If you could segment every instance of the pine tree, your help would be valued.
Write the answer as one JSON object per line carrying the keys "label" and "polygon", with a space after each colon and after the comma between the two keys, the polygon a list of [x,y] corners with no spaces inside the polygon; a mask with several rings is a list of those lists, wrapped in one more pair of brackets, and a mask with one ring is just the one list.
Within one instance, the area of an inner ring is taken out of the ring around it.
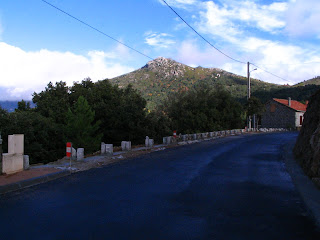
{"label": "pine tree", "polygon": [[101,141],[102,135],[97,133],[99,129],[100,121],[94,123],[95,116],[95,112],[91,108],[86,99],[82,96],[80,96],[77,101],[73,106],[73,110],[69,109],[67,113],[67,131],[68,141],[72,142],[74,146],[78,148],[81,147],[85,148],[86,153],[91,153],[99,149],[99,146]]}

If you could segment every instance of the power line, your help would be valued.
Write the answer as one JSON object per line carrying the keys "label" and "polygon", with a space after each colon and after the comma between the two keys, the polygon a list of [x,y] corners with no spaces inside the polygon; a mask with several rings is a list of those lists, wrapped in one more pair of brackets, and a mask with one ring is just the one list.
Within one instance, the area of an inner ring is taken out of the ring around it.
{"label": "power line", "polygon": [[267,70],[260,67],[253,63],[249,63],[252,65],[258,68],[263,71],[272,75],[275,77],[276,77],[283,80],[287,82],[294,83],[292,81],[288,80],[277,75]]}
{"label": "power line", "polygon": [[246,64],[245,62],[238,60],[230,56],[223,52],[212,44],[205,38],[199,33],[189,24],[170,6],[165,0],[162,1],[178,16],[178,17],[190,28],[200,37],[212,47],[225,56],[230,59],[237,62],[244,64]]}
{"label": "power line", "polygon": [[304,65],[311,64],[320,64],[320,61],[310,61],[310,62],[294,63],[290,64],[286,63],[282,63],[266,64],[262,64],[268,66],[279,65],[294,66]]}
{"label": "power line", "polygon": [[[232,60],[243,64],[247,64],[247,63],[236,59],[226,54],[212,44],[199,33],[189,24],[169,5],[165,0],[161,0],[181,19],[189,28],[190,28],[200,37],[212,47],[225,56]],[[294,82],[292,82],[277,75],[267,70],[263,69],[260,67],[252,63],[250,63],[265,72],[270,74],[276,77],[285,81],[293,83]]]}
{"label": "power line", "polygon": [[68,16],[85,25],[90,28],[107,37],[130,49],[152,60],[154,59],[152,58],[147,55],[120,41],[107,34],[100,30],[87,23],[72,15],[65,11],[50,3],[44,0],[40,0],[52,7]]}

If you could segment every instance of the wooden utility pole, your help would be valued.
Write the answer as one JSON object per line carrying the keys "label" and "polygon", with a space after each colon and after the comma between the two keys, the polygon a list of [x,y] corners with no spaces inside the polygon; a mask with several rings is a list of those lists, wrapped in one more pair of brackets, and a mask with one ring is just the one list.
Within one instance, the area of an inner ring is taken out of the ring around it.
{"label": "wooden utility pole", "polygon": [[[251,86],[250,81],[250,62],[248,62],[247,65],[247,81],[248,79],[247,86],[247,98],[248,102],[251,96],[251,94],[250,90],[251,92],[250,86],[251,88],[250,84]],[[248,129],[251,129],[251,116],[248,115],[248,119],[247,123]],[[250,108],[249,104],[248,107],[249,108]]]}
{"label": "wooden utility pole", "polygon": [[251,96],[250,89],[251,91],[250,87],[251,83],[250,85],[250,62],[248,62],[247,65],[247,82],[248,80],[247,85],[247,100],[249,100]]}

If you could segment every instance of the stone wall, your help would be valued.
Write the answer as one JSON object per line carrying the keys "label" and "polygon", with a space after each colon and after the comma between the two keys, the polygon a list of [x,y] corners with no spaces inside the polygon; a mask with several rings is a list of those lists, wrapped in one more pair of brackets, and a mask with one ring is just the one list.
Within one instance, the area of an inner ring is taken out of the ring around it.
{"label": "stone wall", "polygon": [[310,101],[305,114],[304,119],[300,133],[294,148],[294,152],[295,156],[299,159],[301,165],[306,174],[311,177],[320,177],[320,107],[319,109],[320,103],[320,90],[314,95],[313,95]]}
{"label": "stone wall", "polygon": [[279,103],[275,101],[271,100],[265,106],[265,111],[262,116],[261,125],[262,128],[294,128],[296,125],[296,111]]}

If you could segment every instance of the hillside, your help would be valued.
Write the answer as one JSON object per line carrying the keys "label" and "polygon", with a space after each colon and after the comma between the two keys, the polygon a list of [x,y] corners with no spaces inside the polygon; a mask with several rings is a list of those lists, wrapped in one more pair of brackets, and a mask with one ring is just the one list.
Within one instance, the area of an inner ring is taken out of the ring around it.
{"label": "hillside", "polygon": [[320,103],[320,91],[318,91],[311,99],[304,117],[303,125],[296,143],[294,150],[295,155],[299,158],[301,166],[307,175],[312,178],[319,178],[320,176],[320,117],[319,119],[320,113],[319,105]]}
{"label": "hillside", "polygon": [[[241,100],[245,99],[247,94],[247,79],[244,77],[230,73],[218,68],[206,68],[200,67],[194,68],[177,62],[173,60],[160,57],[152,61],[149,61],[144,67],[132,72],[109,80],[112,82],[119,85],[119,87],[124,87],[131,83],[134,88],[140,91],[148,103],[148,107],[152,109],[168,96],[168,94],[182,90],[187,91],[201,84],[206,84],[215,86],[220,85],[224,86],[234,97]],[[284,88],[288,88],[288,86],[284,86],[272,84],[255,79],[252,79],[251,89],[253,93],[256,91],[266,91],[266,92],[279,90]]]}
{"label": "hillside", "polygon": [[315,85],[320,85],[320,76],[318,76],[309,80],[306,80],[302,82],[295,85],[293,86],[300,86]]}

